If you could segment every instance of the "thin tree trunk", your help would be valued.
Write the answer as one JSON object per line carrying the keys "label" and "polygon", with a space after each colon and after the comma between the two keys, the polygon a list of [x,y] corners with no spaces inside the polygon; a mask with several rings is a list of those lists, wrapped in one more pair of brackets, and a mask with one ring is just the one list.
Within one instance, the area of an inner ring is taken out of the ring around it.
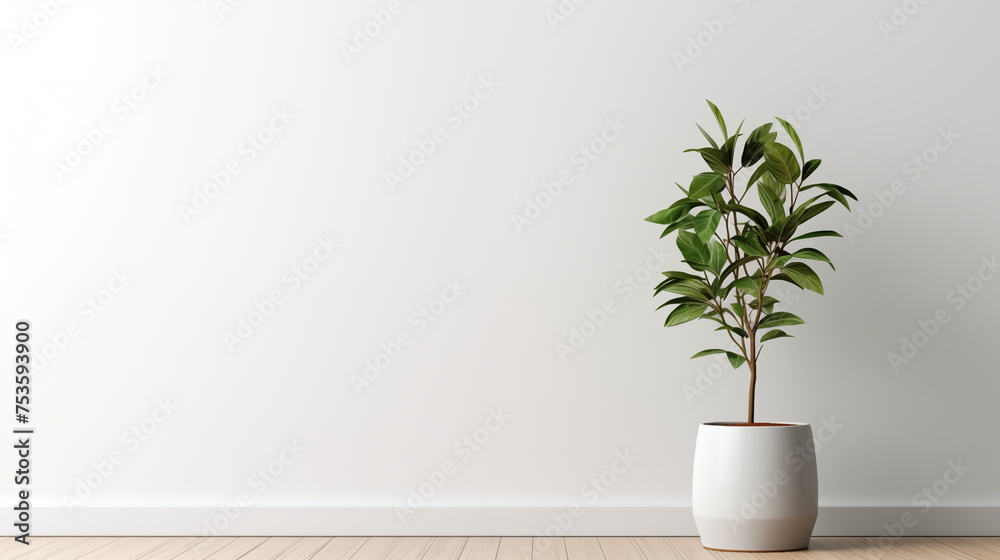
{"label": "thin tree trunk", "polygon": [[753,424],[754,422],[754,407],[755,395],[756,373],[756,360],[755,337],[755,333],[751,336],[750,347],[750,359],[748,359],[748,365],[750,373],[749,395],[748,410],[748,423]]}

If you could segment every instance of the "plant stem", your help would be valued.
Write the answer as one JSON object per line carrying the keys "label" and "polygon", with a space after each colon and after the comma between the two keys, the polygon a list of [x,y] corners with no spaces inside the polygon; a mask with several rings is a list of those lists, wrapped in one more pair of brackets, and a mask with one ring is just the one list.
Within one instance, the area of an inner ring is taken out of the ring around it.
{"label": "plant stem", "polygon": [[754,346],[754,341],[755,335],[751,339],[751,358],[747,360],[750,372],[749,396],[748,409],[748,423],[753,424],[754,422],[754,407],[755,395],[756,373],[756,357],[753,350]]}

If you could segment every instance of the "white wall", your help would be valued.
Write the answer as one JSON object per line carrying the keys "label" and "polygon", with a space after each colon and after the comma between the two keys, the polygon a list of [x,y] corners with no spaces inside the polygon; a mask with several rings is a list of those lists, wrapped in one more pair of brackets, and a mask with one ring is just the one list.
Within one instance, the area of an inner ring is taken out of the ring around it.
{"label": "white wall", "polygon": [[[43,2],[3,2],[0,96],[0,287],[5,363],[11,363],[15,320],[31,320],[35,353],[50,355],[33,373],[34,504],[55,518],[93,506],[151,506],[210,511],[245,494],[251,506],[390,507],[401,503],[447,460],[456,466],[427,506],[563,507],[573,502],[619,508],[690,506],[691,454],[698,422],[743,418],[747,375],[687,357],[720,341],[706,323],[665,330],[651,294],[660,271],[678,266],[679,252],[644,217],[667,205],[701,165],[685,148],[702,145],[695,121],[712,130],[708,97],[735,123],[759,124],[776,115],[795,119],[809,156],[825,161],[816,177],[851,188],[861,198],[853,216],[835,208],[818,220],[850,238],[817,242],[838,267],[823,274],[827,295],[781,295],[808,323],[762,355],[757,419],[840,425],[820,450],[821,506],[905,508],[930,521],[913,497],[943,478],[951,460],[971,468],[934,505],[1000,508],[996,340],[1000,282],[975,280],[982,261],[997,257],[999,195],[990,171],[996,148],[1000,5],[990,2],[895,2],[913,13],[892,32],[893,2],[674,2],[590,0],[553,27],[545,14],[570,2],[398,2],[399,11],[358,55],[342,49],[388,2],[246,2],[219,16],[216,1],[78,2],[43,18]],[[360,395],[351,383],[381,346],[402,335],[412,341]],[[887,356],[939,310],[949,321],[895,372]],[[285,298],[251,336],[230,351],[224,339],[275,289]],[[615,311],[582,347],[562,361],[555,348],[608,300]],[[384,175],[436,130],[443,140],[403,183],[390,188]],[[573,182],[520,231],[511,221],[565,169]],[[298,286],[285,281],[286,270],[310,257],[322,237],[339,246]],[[110,132],[70,171],[53,168],[104,119]],[[604,131],[609,121],[625,128],[585,170],[573,154]],[[510,416],[478,451],[457,443],[487,423],[492,409]],[[252,161],[241,143],[271,123],[282,128]],[[241,171],[213,198],[197,198],[232,159]],[[587,482],[615,464],[621,472],[605,493]],[[393,534],[409,531],[388,512],[369,529]],[[451,108],[479,92],[476,110],[459,121]],[[676,57],[700,37],[708,45],[680,68]],[[451,304],[434,301],[454,281],[463,286]],[[123,460],[107,478],[97,471],[117,451]],[[980,289],[969,302],[951,293],[961,283]],[[412,315],[428,305],[441,315],[426,325]],[[281,474],[268,482],[253,473],[269,465]],[[618,451],[638,458],[628,469],[614,462]],[[178,516],[177,525],[201,527],[203,518]],[[167,399],[176,408],[168,415],[153,411]],[[284,519],[264,532],[294,531]],[[144,97],[126,111],[121,95]],[[881,208],[895,181],[901,194]],[[447,519],[425,531],[450,532]],[[123,437],[135,425],[146,440]],[[934,159],[918,172],[912,158]],[[185,220],[184,204],[203,208]],[[44,23],[34,34],[22,18]],[[3,496],[15,489],[5,472]],[[302,451],[280,453],[294,441]]]}

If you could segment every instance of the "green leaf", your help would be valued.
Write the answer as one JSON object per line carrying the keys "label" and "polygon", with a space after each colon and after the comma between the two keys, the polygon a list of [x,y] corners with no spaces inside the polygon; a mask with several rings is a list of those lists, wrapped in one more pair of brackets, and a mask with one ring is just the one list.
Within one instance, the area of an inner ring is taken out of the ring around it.
{"label": "green leaf", "polygon": [[791,254],[791,257],[795,258],[815,260],[826,262],[835,270],[835,267],[827,256],[817,249],[811,248],[804,248],[797,250]]}
{"label": "green leaf", "polygon": [[735,134],[727,139],[725,143],[720,148],[724,158],[724,163],[730,168],[732,167],[735,151],[735,147],[743,125],[743,122],[741,122]]}
{"label": "green leaf", "polygon": [[799,288],[804,288],[790,277],[788,275],[781,273],[771,275],[769,283],[770,282],[782,281],[790,283]]}
{"label": "green leaf", "polygon": [[689,214],[665,228],[660,237],[661,238],[678,229],[688,230],[693,228],[693,219]]}
{"label": "green leaf", "polygon": [[730,289],[738,289],[750,294],[755,297],[758,296],[760,289],[760,278],[748,277],[741,277],[729,285]]}
{"label": "green leaf", "polygon": [[806,190],[814,188],[820,188],[824,190],[836,190],[845,196],[854,200],[858,201],[857,197],[849,190],[841,186],[828,183],[818,183],[814,184],[808,185],[802,187],[801,190]]}
{"label": "green leaf", "polygon": [[765,146],[764,151],[764,159],[770,173],[777,181],[783,184],[791,184],[799,177],[800,171],[798,162],[790,149],[782,144],[775,142]]}
{"label": "green leaf", "polygon": [[754,171],[748,181],[748,188],[754,185],[758,180],[762,179],[764,175],[768,173],[768,169],[766,165],[759,165]]}
{"label": "green leaf", "polygon": [[[712,297],[710,288],[705,285],[703,281],[669,279],[659,285],[654,295],[658,294],[661,291],[665,291],[695,298],[700,301],[707,301]],[[669,280],[677,280],[672,282]]]}
{"label": "green leaf", "polygon": [[738,316],[742,318],[744,314],[744,310],[742,305],[738,302],[734,302],[730,304],[730,306],[736,314]]}
{"label": "green leaf", "polygon": [[736,212],[744,215],[751,219],[753,222],[763,230],[770,226],[764,216],[757,211],[743,205],[726,203],[727,204],[722,205],[722,209],[728,212]]}
{"label": "green leaf", "polygon": [[713,171],[720,173],[727,173],[730,171],[730,167],[725,163],[725,157],[722,151],[716,148],[707,147],[705,148],[693,148],[684,150],[684,153],[691,152],[696,152],[701,154],[703,159]]}
{"label": "green leaf", "polygon": [[690,194],[689,199],[699,199],[711,196],[722,191],[725,187],[725,180],[722,174],[717,172],[705,172],[694,176],[691,182],[689,190]]}
{"label": "green leaf", "polygon": [[740,235],[736,235],[731,238],[731,243],[747,254],[757,257],[767,256],[768,252],[760,243],[756,236],[747,237]]}
{"label": "green leaf", "polygon": [[686,231],[679,231],[677,238],[677,246],[685,260],[689,263],[701,264],[707,266],[710,261],[710,253],[707,246],[696,234]]}
{"label": "green leaf", "polygon": [[718,149],[719,147],[715,140],[699,125],[696,122],[696,125],[706,139],[713,148]]}
{"label": "green leaf", "polygon": [[724,354],[728,351],[721,349],[711,349],[707,350],[704,350],[697,353],[689,358],[692,359],[718,354]]}
{"label": "green leaf", "polygon": [[[823,212],[833,205],[834,201],[827,201],[817,204],[811,204],[807,206],[802,206],[796,209],[793,213],[794,221],[793,223],[795,228]],[[792,234],[793,230],[789,229],[788,234]]]}
{"label": "green leaf", "polygon": [[706,99],[706,101],[711,109],[722,132],[724,138],[728,138],[728,134],[725,122],[719,110],[714,103]]}
{"label": "green leaf", "polygon": [[666,327],[674,326],[698,319],[704,312],[708,308],[707,304],[699,303],[695,304],[689,303],[679,305],[669,314],[665,322]]}
{"label": "green leaf", "polygon": [[788,134],[797,148],[800,155],[801,160],[805,161],[802,145],[799,137],[797,133],[794,129],[791,124],[784,120],[776,117],[776,118]]}
{"label": "green leaf", "polygon": [[763,150],[766,143],[765,139],[772,127],[772,123],[767,123],[751,131],[747,137],[741,159],[741,163],[743,167],[748,167],[753,165],[763,157]]}
{"label": "green leaf", "polygon": [[775,329],[766,333],[761,337],[760,342],[762,343],[773,339],[787,337],[792,337],[792,336],[779,329]]}
{"label": "green leaf", "polygon": [[792,257],[789,253],[775,257],[768,265],[768,270],[774,269],[778,269],[784,266]]}
{"label": "green leaf", "polygon": [[812,232],[801,235],[790,240],[789,242],[805,239],[821,237],[844,237],[836,231],[828,230],[820,230],[818,231]]}
{"label": "green leaf", "polygon": [[[769,314],[772,312],[774,305],[780,302],[777,299],[770,296],[764,296],[761,309],[764,313]],[[758,300],[754,298],[748,305],[750,309],[755,310],[758,308]]]}
{"label": "green leaf", "polygon": [[818,293],[823,295],[823,288],[819,276],[809,266],[804,263],[798,262],[791,262],[782,267],[782,273],[793,279],[796,284],[804,288]]}
{"label": "green leaf", "polygon": [[669,224],[675,221],[683,215],[687,211],[679,208],[669,208],[657,212],[644,219],[649,222],[664,225]]}
{"label": "green leaf", "polygon": [[715,329],[716,331],[723,330],[727,330],[732,332],[743,338],[747,338],[750,336],[742,328],[723,324],[723,325]]}
{"label": "green leaf", "polygon": [[784,200],[785,186],[779,183],[769,174],[765,174],[762,178],[758,185],[758,195],[762,204],[773,222],[778,222],[786,217],[783,204]]}
{"label": "green leaf", "polygon": [[741,258],[727,266],[719,276],[720,279],[724,279],[731,275],[735,270],[744,265],[756,262],[758,257],[750,256],[746,256]]}
{"label": "green leaf", "polygon": [[665,276],[669,278],[687,279],[699,281],[702,281],[702,277],[696,275],[681,271],[667,271],[662,273]]}
{"label": "green leaf", "polygon": [[657,311],[665,306],[672,305],[688,303],[699,304],[704,303],[703,301],[698,299],[687,296],[682,296],[680,297],[673,298],[662,304],[656,308]]}
{"label": "green leaf", "polygon": [[707,208],[694,217],[694,231],[704,244],[711,239],[717,228],[722,218],[722,214],[715,210]]}
{"label": "green leaf", "polygon": [[693,355],[691,359],[717,354],[726,354],[733,368],[735,369],[741,366],[745,362],[745,358],[739,354],[733,352],[720,349],[713,349],[709,350],[704,350]]}
{"label": "green leaf", "polygon": [[[778,202],[783,204],[786,199],[786,185],[777,181],[770,173],[766,173],[761,177],[759,185],[769,191]],[[782,208],[781,216],[784,217],[784,212]]]}
{"label": "green leaf", "polygon": [[782,326],[789,326],[793,325],[804,324],[803,320],[794,314],[787,312],[775,312],[763,318],[758,325],[758,329],[763,328],[770,328]]}
{"label": "green leaf", "polygon": [[857,201],[856,196],[849,190],[838,185],[826,183],[819,183],[805,186],[801,190],[807,190],[813,188],[819,188],[846,207],[849,211],[850,209],[849,203],[846,200],[846,198],[851,198]]}
{"label": "green leaf", "polygon": [[718,240],[712,240],[709,246],[710,255],[709,264],[710,270],[717,276],[719,276],[728,259],[726,251],[723,245]]}
{"label": "green leaf", "polygon": [[746,362],[745,358],[741,355],[731,352],[727,352],[727,356],[733,369],[737,369]]}
{"label": "green leaf", "polygon": [[807,161],[803,164],[802,179],[804,182],[819,166],[822,160],[818,159],[814,159]]}

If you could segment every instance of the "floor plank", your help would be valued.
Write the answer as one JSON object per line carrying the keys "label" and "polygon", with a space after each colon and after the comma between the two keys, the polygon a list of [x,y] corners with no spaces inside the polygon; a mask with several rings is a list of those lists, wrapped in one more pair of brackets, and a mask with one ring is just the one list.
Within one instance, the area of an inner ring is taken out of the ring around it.
{"label": "floor plank", "polygon": [[245,557],[249,558],[253,558],[255,549],[268,540],[267,537],[240,537],[231,541],[225,546],[210,556],[212,560],[238,560]]}
{"label": "floor plank", "polygon": [[467,537],[434,537],[425,554],[421,560],[458,560],[465,546],[468,539]]}
{"label": "floor plank", "polygon": [[202,560],[222,550],[232,543],[237,538],[233,537],[211,537],[192,546],[182,546],[176,550],[166,547],[151,550],[140,556],[141,560]]}
{"label": "floor plank", "polygon": [[253,549],[251,557],[254,560],[273,560],[281,554],[302,540],[302,537],[269,537],[262,543]]}
{"label": "floor plank", "polygon": [[14,537],[8,537],[1,540],[0,543],[0,555],[5,553],[19,548],[26,548],[33,545],[33,539],[29,539],[29,543],[32,543],[27,545],[15,540]]}
{"label": "floor plank", "polygon": [[[129,558],[134,557],[146,551],[159,547],[173,539],[169,537],[97,537],[97,542],[100,546],[87,552],[80,550],[66,550],[65,560],[102,560],[106,558]],[[63,557],[46,557],[46,560],[63,560]]]}
{"label": "floor plank", "polygon": [[297,560],[310,559],[321,549],[329,543],[332,539],[331,537],[303,537],[294,545],[287,550],[276,557],[276,560]]}
{"label": "floor plank", "polygon": [[363,546],[370,539],[367,537],[335,537],[325,546],[316,553],[310,560],[342,560],[351,559]]}
{"label": "floor plank", "polygon": [[401,537],[371,537],[361,546],[351,558],[351,560],[383,560],[398,542]]}
{"label": "floor plank", "polygon": [[532,537],[502,537],[500,543],[497,555],[497,560],[532,560]]}
{"label": "floor plank", "polygon": [[565,542],[567,552],[568,560],[607,560],[597,538],[598,537],[566,537]]}
{"label": "floor plank", "polygon": [[754,555],[759,558],[769,558],[777,560],[799,560],[804,558],[809,559],[814,558],[818,560],[844,560],[837,552],[838,545],[832,540],[813,537],[810,541],[809,548],[802,551],[793,551],[778,553],[758,554]]}
{"label": "floor plank", "polygon": [[936,540],[948,546],[977,557],[990,557],[991,553],[995,558],[1000,558],[1000,538],[976,537],[964,537],[962,538],[936,538]]}
{"label": "floor plank", "polygon": [[500,541],[500,537],[470,537],[467,541],[465,546],[460,556],[460,560],[495,560],[499,549]]}
{"label": "floor plank", "polygon": [[103,560],[107,558],[137,558],[146,552],[163,546],[172,541],[178,540],[174,537],[109,537],[107,545],[94,551],[76,558],[73,560]]}
{"label": "floor plank", "polygon": [[637,545],[648,560],[681,560],[683,558],[676,548],[671,543],[671,539],[664,537],[640,537],[635,539]]}
{"label": "floor plank", "polygon": [[[116,554],[120,554],[123,550],[123,545],[127,545],[131,543],[123,543],[122,537],[94,537],[83,542],[75,546],[72,546],[49,556],[45,556],[45,560],[78,560],[81,558],[109,558]],[[132,545],[139,544],[133,542]]]}
{"label": "floor plank", "polygon": [[685,537],[681,538],[670,538],[669,540],[674,546],[683,560],[715,560],[725,557],[715,551],[705,549],[701,544],[700,538],[696,537]]}
{"label": "floor plank", "polygon": [[979,560],[976,556],[949,546],[942,542],[930,537],[905,537],[892,540],[874,538],[868,539],[870,543],[875,543],[884,554],[885,560],[902,558],[908,560]]}
{"label": "floor plank", "polygon": [[409,538],[401,538],[385,558],[388,560],[420,560],[431,543],[431,537],[411,537]]}
{"label": "floor plank", "polygon": [[598,542],[603,552],[605,558],[614,560],[621,559],[625,559],[646,560],[645,555],[631,538],[625,537],[599,537]]}
{"label": "floor plank", "polygon": [[5,557],[5,560],[39,560],[74,546],[82,545],[95,537],[36,537],[33,539],[29,538],[29,545],[25,546],[23,544],[21,550],[15,549],[11,555]]}
{"label": "floor plank", "polygon": [[532,560],[568,560],[568,557],[565,545],[565,539],[560,537],[534,537],[532,540]]}

